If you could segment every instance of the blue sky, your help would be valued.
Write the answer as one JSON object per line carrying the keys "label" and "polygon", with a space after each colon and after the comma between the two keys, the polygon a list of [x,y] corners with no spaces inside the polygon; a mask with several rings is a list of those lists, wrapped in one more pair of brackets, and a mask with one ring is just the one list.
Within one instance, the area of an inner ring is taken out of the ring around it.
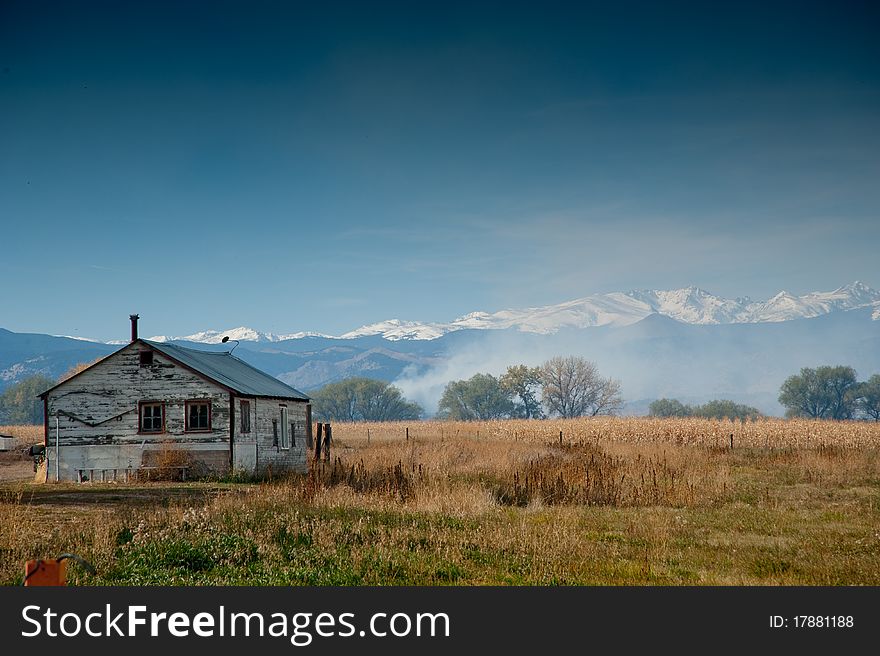
{"label": "blue sky", "polygon": [[790,4],[563,3],[72,3],[4,2],[0,7],[0,274],[3,280],[0,326],[13,330],[125,339],[129,312],[140,312],[144,334],[178,334],[243,325],[274,332],[309,330],[337,333],[383,318],[448,320],[470,311],[553,303],[602,291],[698,285],[721,295],[764,297],[783,289],[797,293],[837,287],[857,278],[880,287],[880,56],[878,11],[862,3]]}

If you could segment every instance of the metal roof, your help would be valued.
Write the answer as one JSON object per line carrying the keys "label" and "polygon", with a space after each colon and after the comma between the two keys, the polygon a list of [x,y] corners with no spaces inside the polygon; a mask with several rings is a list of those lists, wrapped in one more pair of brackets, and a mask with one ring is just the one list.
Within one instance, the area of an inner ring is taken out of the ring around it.
{"label": "metal roof", "polygon": [[196,350],[170,344],[151,341],[141,340],[156,350],[205,376],[210,379],[245,396],[254,396],[308,400],[305,394],[247,363],[228,352],[216,352]]}

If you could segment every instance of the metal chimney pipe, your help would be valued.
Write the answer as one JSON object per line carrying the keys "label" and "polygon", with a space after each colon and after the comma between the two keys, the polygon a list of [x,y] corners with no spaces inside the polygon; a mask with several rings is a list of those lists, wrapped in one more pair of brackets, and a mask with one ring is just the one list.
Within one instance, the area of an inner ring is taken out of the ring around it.
{"label": "metal chimney pipe", "polygon": [[131,328],[131,343],[135,342],[138,338],[138,330],[137,323],[139,318],[139,314],[130,314]]}

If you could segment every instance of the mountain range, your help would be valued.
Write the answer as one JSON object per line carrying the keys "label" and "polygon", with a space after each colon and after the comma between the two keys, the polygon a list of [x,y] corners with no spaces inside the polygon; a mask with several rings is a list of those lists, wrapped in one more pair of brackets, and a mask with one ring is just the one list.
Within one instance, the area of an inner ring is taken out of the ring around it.
{"label": "mountain range", "polygon": [[[697,404],[713,398],[730,398],[775,414],[781,411],[776,399],[781,381],[802,367],[829,364],[852,364],[863,378],[880,371],[880,293],[859,281],[832,291],[795,296],[784,291],[766,300],[720,298],[696,287],[665,291],[653,290],[598,294],[555,305],[493,312],[475,312],[446,323],[390,320],[368,325],[338,336],[310,333],[271,334],[244,327],[224,331],[208,330],[185,336],[156,336],[151,339],[211,350],[228,350],[230,345],[221,343],[223,335],[240,341],[234,354],[306,392],[350,376],[366,376],[392,381],[432,413],[445,383],[481,372],[502,373],[507,365],[521,362],[534,365],[553,355],[578,354],[596,361],[602,373],[620,379],[629,412],[643,412],[651,399],[666,396]],[[36,372],[55,378],[75,363],[91,361],[116,350],[123,341],[108,343],[69,337],[0,331],[0,389]],[[127,321],[121,320],[119,332],[127,333]]]}
{"label": "mountain range", "polygon": [[[367,325],[340,335],[339,340],[378,335],[390,341],[407,340],[433,340],[451,332],[463,330],[495,330],[514,329],[525,333],[552,334],[564,329],[631,325],[652,314],[659,314],[684,323],[700,325],[779,322],[820,316],[833,312],[872,307],[874,320],[880,320],[880,293],[859,280],[830,292],[815,292],[797,297],[783,290],[767,300],[755,301],[747,297],[732,299],[717,296],[697,287],[669,290],[646,290],[597,294],[559,304],[521,309],[509,309],[491,313],[479,311],[467,314],[448,323],[431,323],[393,319]],[[261,333],[251,328],[241,327],[224,331],[210,330],[180,337],[154,336],[154,341],[186,341],[212,344],[220,342],[223,336],[242,341],[277,342],[310,337],[334,337],[326,334],[301,332],[288,334]]]}

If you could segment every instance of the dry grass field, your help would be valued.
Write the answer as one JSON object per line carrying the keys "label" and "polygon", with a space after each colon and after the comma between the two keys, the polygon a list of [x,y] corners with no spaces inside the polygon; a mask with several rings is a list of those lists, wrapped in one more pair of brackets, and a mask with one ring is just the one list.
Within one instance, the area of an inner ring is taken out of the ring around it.
{"label": "dry grass field", "polygon": [[39,485],[19,482],[0,485],[0,583],[20,583],[24,559],[73,551],[96,565],[98,575],[72,574],[74,582],[93,584],[419,585],[424,584],[611,585],[880,584],[880,424],[768,420],[742,424],[723,421],[596,418],[566,421],[420,422],[406,424],[334,424],[331,462],[313,463],[310,475],[259,483],[232,480],[194,483]]}

